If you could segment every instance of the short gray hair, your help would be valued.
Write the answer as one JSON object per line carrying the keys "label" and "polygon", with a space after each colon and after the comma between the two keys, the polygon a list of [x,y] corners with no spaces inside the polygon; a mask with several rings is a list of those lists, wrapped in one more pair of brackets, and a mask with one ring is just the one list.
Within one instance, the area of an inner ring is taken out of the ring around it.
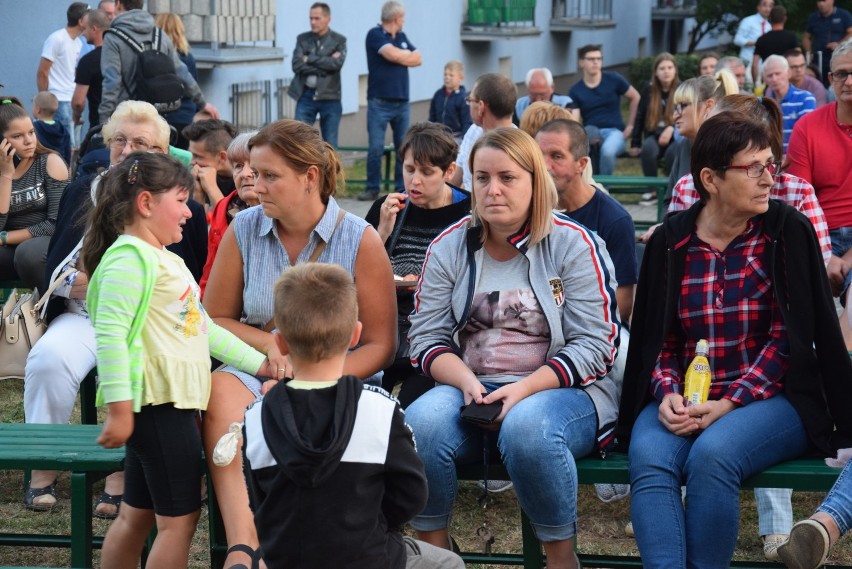
{"label": "short gray hair", "polygon": [[390,22],[398,16],[405,13],[405,9],[403,3],[396,0],[389,0],[382,5],[381,16],[381,22]]}
{"label": "short gray hair", "polygon": [[227,158],[232,164],[239,160],[248,160],[250,155],[249,146],[249,141],[259,131],[252,131],[240,134],[235,137],[227,148]]}
{"label": "short gray hair", "polygon": [[765,69],[769,66],[775,64],[781,66],[784,71],[789,71],[789,63],[785,57],[776,54],[772,54],[765,59],[763,63],[763,68]]}
{"label": "short gray hair", "polygon": [[718,60],[715,69],[716,72],[726,69],[733,71],[734,68],[741,67],[745,67],[744,63],[739,57],[733,56],[725,56]]}
{"label": "short gray hair", "polygon": [[830,66],[834,66],[833,65],[835,58],[843,56],[852,53],[852,39],[845,41],[841,44],[833,51],[830,63]]}
{"label": "short gray hair", "polygon": [[554,84],[552,72],[546,67],[540,68],[534,68],[529,70],[526,75],[525,82],[526,85],[529,86],[532,79],[535,74],[539,74],[543,75],[546,80],[548,88],[553,87]]}

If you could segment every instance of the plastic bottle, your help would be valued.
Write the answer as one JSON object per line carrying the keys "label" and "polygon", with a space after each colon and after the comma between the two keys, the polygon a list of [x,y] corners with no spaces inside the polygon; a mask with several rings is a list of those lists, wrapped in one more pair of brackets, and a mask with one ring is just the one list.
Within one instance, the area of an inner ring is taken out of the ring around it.
{"label": "plastic bottle", "polygon": [[689,366],[686,372],[685,378],[684,395],[687,405],[697,405],[707,401],[710,385],[712,380],[709,362],[707,357],[709,350],[708,342],[704,339],[700,339],[696,346],[696,354]]}

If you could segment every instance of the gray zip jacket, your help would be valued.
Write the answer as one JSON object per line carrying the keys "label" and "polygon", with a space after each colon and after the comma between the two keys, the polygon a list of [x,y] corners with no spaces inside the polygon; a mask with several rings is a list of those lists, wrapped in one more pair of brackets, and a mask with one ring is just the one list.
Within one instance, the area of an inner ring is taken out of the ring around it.
{"label": "gray zip jacket", "polygon": [[[296,100],[301,97],[306,87],[305,82],[310,75],[316,76],[314,100],[341,100],[341,82],[340,73],[347,54],[346,37],[330,29],[326,34],[321,37],[312,32],[306,32],[299,35],[292,56],[292,67],[294,75],[288,90],[289,96]],[[338,51],[340,56],[336,58],[331,55]]]}
{"label": "gray zip jacket", "polygon": [[[603,241],[591,232],[563,214],[553,213],[553,231],[541,242],[528,247],[530,229],[526,226],[507,240],[528,259],[530,285],[545,315],[550,331],[550,345],[545,364],[554,371],[562,387],[583,389],[595,404],[598,420],[598,445],[602,450],[610,443],[617,416],[621,384],[608,374],[616,356],[620,326],[615,295],[616,284],[612,262]],[[472,225],[470,215],[449,227],[433,241],[428,250],[415,296],[409,336],[413,366],[419,367],[429,378],[431,365],[439,354],[450,352],[461,356],[457,335],[468,321],[472,301],[480,275],[484,253],[480,238],[481,227]]]}
{"label": "gray zip jacket", "polygon": [[[104,124],[112,114],[118,104],[132,97],[125,87],[125,82],[131,90],[135,90],[136,70],[138,54],[116,34],[104,33],[101,60],[101,72],[103,76],[102,99],[98,110],[101,123]],[[117,15],[111,24],[110,28],[119,28],[141,44],[151,43],[154,24],[153,16],[145,10],[135,9]],[[200,89],[184,63],[180,59],[176,50],[167,34],[163,33],[161,37],[161,51],[174,59],[177,74],[184,85],[184,94],[192,99],[200,109],[207,105]]]}

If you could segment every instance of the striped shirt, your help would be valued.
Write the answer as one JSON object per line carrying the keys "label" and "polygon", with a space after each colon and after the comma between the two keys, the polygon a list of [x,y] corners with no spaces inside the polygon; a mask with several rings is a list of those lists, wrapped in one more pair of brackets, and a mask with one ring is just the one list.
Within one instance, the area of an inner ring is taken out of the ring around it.
{"label": "striped shirt", "polygon": [[804,115],[816,109],[816,99],[810,92],[797,88],[790,83],[787,93],[779,103],[782,112],[783,132],[783,147],[786,155],[787,148],[795,123]]}
{"label": "striped shirt", "polygon": [[32,165],[20,178],[12,181],[9,212],[5,214],[0,214],[0,230],[9,231],[27,228],[33,237],[49,236],[53,235],[61,197],[64,189],[67,184],[67,180],[58,180],[51,178],[47,172],[47,162],[48,154],[36,155]]}
{"label": "striped shirt", "polygon": [[[816,197],[813,186],[804,179],[785,173],[775,176],[775,183],[771,190],[771,197],[784,202],[794,208],[807,217],[814,227],[823,256],[826,266],[831,258],[831,245],[828,224],[823,211]],[[687,209],[699,200],[699,195],[694,185],[692,174],[687,174],[680,179],[674,188],[671,201],[668,208],[668,213]]]}

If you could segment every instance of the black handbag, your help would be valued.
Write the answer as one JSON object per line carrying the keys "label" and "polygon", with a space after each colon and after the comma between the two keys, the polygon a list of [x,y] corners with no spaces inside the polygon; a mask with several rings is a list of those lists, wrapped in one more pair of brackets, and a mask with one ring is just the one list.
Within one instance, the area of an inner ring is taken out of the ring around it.
{"label": "black handbag", "polygon": [[[410,345],[408,339],[408,333],[411,325],[408,318],[407,312],[404,317],[398,309],[397,321],[398,335],[398,340],[397,349],[395,357],[395,363],[410,362]],[[410,208],[410,204],[407,204],[399,213],[395,222],[394,228],[385,245],[389,260],[400,235],[405,219]],[[397,288],[397,299],[398,307],[401,301],[409,301],[413,291],[402,288]]]}

